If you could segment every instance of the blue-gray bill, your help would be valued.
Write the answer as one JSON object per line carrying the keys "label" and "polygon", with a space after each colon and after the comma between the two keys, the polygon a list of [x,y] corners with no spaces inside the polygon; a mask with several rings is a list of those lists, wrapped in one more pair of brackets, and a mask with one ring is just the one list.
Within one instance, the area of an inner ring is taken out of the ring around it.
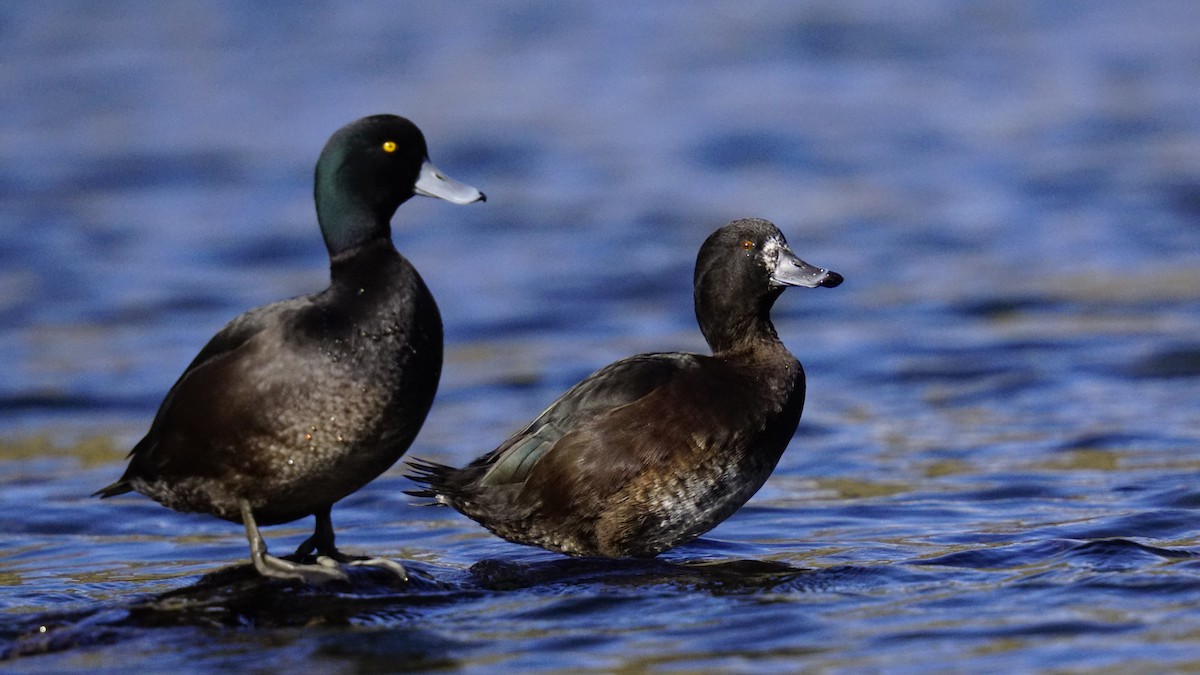
{"label": "blue-gray bill", "polygon": [[448,177],[427,159],[421,165],[417,181],[414,186],[414,194],[423,196],[439,198],[457,204],[468,204],[478,201],[486,201],[486,195],[477,189]]}
{"label": "blue-gray bill", "polygon": [[779,251],[775,266],[771,276],[771,283],[778,286],[800,286],[809,288],[822,287],[832,288],[842,284],[843,276],[835,272],[814,266],[797,257],[784,243]]}

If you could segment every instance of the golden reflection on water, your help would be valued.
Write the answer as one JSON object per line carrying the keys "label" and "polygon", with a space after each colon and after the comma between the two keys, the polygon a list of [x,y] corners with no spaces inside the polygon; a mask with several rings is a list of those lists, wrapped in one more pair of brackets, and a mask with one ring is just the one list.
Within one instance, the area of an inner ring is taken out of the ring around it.
{"label": "golden reflection on water", "polygon": [[15,461],[48,458],[76,458],[83,467],[91,467],[118,461],[124,458],[128,450],[117,447],[114,437],[109,435],[90,435],[69,443],[61,443],[49,432],[38,434],[5,438],[0,438],[0,461]]}

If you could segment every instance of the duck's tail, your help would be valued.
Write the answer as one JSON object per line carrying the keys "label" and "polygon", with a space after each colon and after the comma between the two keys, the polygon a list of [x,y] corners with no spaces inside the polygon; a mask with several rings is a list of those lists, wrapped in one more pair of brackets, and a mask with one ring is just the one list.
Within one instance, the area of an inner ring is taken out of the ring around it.
{"label": "duck's tail", "polygon": [[90,496],[103,499],[127,493],[133,490],[132,486],[125,480],[121,479],[95,492]]}
{"label": "duck's tail", "polygon": [[416,458],[405,461],[411,471],[404,476],[420,485],[419,489],[405,490],[404,493],[415,497],[430,498],[435,500],[420,505],[447,505],[446,489],[452,475],[459,470],[451,466]]}

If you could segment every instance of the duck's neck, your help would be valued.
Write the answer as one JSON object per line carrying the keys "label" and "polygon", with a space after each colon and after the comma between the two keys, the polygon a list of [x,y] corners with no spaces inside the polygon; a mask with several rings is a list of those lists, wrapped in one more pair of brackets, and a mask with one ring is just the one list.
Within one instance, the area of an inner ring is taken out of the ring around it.
{"label": "duck's neck", "polygon": [[[330,255],[331,284],[359,287],[370,285],[381,278],[381,271],[388,269],[389,261],[402,258],[396,250],[390,238],[379,237]],[[382,277],[385,281],[389,275],[382,273]]]}
{"label": "duck's neck", "polygon": [[331,258],[352,252],[376,240],[390,238],[390,225],[386,222],[380,223],[370,214],[341,211],[334,216],[323,216],[318,210],[318,218],[327,249]]}
{"label": "duck's neck", "polygon": [[760,348],[764,345],[782,345],[770,318],[770,310],[781,290],[759,298],[751,305],[741,304],[727,300],[734,295],[718,295],[707,297],[697,294],[695,301],[696,317],[701,330],[714,354],[732,353]]}
{"label": "duck's neck", "polygon": [[329,163],[323,162],[318,164],[314,184],[314,195],[318,220],[327,248],[331,258],[377,239],[390,239],[390,221],[399,205],[394,199],[386,200],[376,195],[362,194],[349,184],[352,180],[341,171],[327,167]]}

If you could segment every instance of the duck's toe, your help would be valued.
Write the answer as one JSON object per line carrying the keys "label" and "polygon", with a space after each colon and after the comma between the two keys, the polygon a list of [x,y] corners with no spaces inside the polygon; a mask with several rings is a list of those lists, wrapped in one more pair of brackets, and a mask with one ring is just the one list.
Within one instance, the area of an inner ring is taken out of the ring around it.
{"label": "duck's toe", "polygon": [[351,561],[347,564],[353,566],[366,566],[378,568],[384,570],[393,574],[402,581],[409,582],[409,577],[407,571],[401,563],[390,559],[377,557],[355,560]]}
{"label": "duck's toe", "polygon": [[298,563],[268,554],[264,554],[260,557],[255,557],[254,562],[256,569],[264,577],[295,581],[307,584],[322,584],[336,581],[349,582],[349,576],[338,562],[324,556],[319,556],[314,564]]}

